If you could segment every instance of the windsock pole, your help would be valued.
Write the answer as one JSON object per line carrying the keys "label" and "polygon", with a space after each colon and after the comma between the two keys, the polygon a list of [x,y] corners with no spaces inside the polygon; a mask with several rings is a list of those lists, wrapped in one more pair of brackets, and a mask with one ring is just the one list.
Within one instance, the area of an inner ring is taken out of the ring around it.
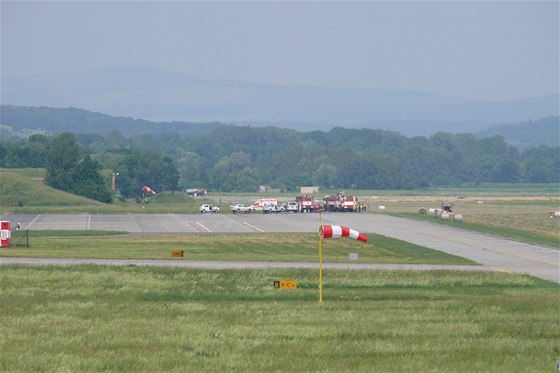
{"label": "windsock pole", "polygon": [[[322,304],[322,238],[323,240],[321,232],[319,235],[319,304]],[[320,227],[322,227],[322,210],[320,210]]]}

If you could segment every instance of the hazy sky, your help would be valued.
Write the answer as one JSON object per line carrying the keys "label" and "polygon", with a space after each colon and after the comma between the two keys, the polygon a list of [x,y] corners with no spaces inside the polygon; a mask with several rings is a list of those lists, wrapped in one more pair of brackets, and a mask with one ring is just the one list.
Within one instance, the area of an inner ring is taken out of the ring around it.
{"label": "hazy sky", "polygon": [[82,2],[14,2],[1,0],[1,76],[84,71],[115,66],[147,66],[209,78],[220,78],[268,84],[423,90],[439,94],[498,101],[559,93],[559,2],[440,2],[185,2]]}

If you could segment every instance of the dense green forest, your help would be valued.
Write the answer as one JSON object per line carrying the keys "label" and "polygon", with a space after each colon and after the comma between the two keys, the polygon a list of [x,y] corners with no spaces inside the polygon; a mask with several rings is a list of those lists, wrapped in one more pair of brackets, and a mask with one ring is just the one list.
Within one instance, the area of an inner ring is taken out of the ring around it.
{"label": "dense green forest", "polygon": [[[105,134],[73,134],[79,150],[79,159],[83,160],[87,156],[98,166],[119,171],[119,186],[124,197],[139,196],[144,184],[158,191],[179,190],[191,187],[206,187],[214,191],[256,191],[260,184],[287,191],[296,191],[299,186],[314,185],[328,188],[353,189],[410,189],[434,186],[450,186],[485,182],[524,183],[560,183],[560,147],[537,146],[522,152],[505,142],[504,137],[496,136],[479,139],[471,134],[437,133],[429,137],[406,138],[398,133],[384,130],[334,128],[329,131],[300,132],[273,127],[223,126],[204,133],[176,134],[171,133],[125,136],[116,131]],[[48,167],[47,157],[58,137],[39,135],[33,135],[26,138],[13,138],[0,141],[0,166],[6,168],[35,167]]]}

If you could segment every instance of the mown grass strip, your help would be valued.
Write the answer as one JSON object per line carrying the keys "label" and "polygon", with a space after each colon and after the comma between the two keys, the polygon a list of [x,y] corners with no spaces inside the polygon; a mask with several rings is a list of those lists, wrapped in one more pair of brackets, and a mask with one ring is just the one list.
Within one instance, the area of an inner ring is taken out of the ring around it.
{"label": "mown grass strip", "polygon": [[[183,260],[244,260],[267,261],[318,261],[318,235],[311,233],[285,234],[243,234],[209,235],[155,236],[76,236],[75,230],[67,232],[56,232],[52,235],[48,232],[41,232],[37,237],[30,233],[30,247],[0,248],[0,256],[11,255],[23,257],[78,258],[115,259],[172,259],[171,252],[179,250],[184,252]],[[477,264],[472,261],[395,239],[375,234],[368,234],[370,239],[367,245],[352,239],[324,241],[324,261],[343,262],[349,261],[349,253],[359,253],[359,262],[418,264]],[[102,232],[102,234],[110,234],[116,232]]]}
{"label": "mown grass strip", "polygon": [[[384,372],[405,370],[426,372],[553,371],[559,354],[560,329],[558,325],[559,285],[529,277],[501,273],[348,271],[325,271],[324,304],[317,302],[317,272],[309,270],[253,270],[221,271],[142,267],[70,266],[61,268],[2,266],[0,270],[2,281],[0,296],[0,371],[121,371],[132,372],[189,371],[289,371]],[[296,279],[301,287],[289,290],[272,288],[275,279]]]}

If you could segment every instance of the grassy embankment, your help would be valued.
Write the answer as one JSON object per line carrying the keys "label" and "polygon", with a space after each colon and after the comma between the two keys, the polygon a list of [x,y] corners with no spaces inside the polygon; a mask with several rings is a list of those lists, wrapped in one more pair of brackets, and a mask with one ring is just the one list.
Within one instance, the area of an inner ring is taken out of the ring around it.
{"label": "grassy embankment", "polygon": [[[215,203],[214,199],[193,199],[180,192],[170,192],[149,198],[148,203],[144,204],[133,199],[122,201],[114,200],[113,204],[106,204],[83,197],[57,190],[46,185],[41,181],[45,174],[45,169],[0,169],[0,213],[75,213],[86,212],[95,214],[110,213],[196,213],[202,203]],[[228,208],[227,204],[217,203],[224,211]]]}
{"label": "grassy embankment", "polygon": [[[73,266],[62,268],[1,266],[2,290],[0,294],[0,371],[115,371],[138,372],[175,371],[276,371],[388,372],[399,371],[436,372],[488,372],[492,371],[539,372],[554,371],[556,360],[560,357],[559,286],[530,277],[498,273],[324,271],[324,304],[318,304],[317,271],[281,270],[224,271],[136,267]],[[299,289],[274,289],[271,282],[278,279],[298,280]]]}

